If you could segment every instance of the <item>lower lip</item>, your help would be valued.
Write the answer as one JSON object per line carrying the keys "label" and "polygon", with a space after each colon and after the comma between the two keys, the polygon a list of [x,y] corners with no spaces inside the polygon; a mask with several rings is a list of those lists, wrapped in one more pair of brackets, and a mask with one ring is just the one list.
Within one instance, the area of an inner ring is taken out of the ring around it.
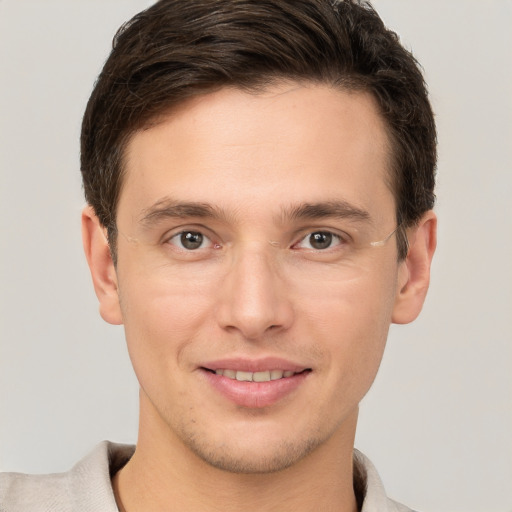
{"label": "lower lip", "polygon": [[216,374],[206,370],[201,370],[210,384],[225,397],[239,406],[249,408],[262,408],[270,406],[278,402],[296,390],[304,381],[310,372],[307,371],[288,377],[266,382],[255,382],[239,381]]}

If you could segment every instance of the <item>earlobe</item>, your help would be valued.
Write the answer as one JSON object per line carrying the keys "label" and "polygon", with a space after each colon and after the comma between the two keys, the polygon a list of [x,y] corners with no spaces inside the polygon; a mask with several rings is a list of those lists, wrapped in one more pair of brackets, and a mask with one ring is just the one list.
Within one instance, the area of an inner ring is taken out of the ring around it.
{"label": "earlobe", "polygon": [[106,235],[105,229],[101,224],[92,207],[86,206],[82,212],[82,237],[84,250],[90,270],[96,294],[100,304],[100,314],[105,321],[112,324],[118,325],[123,324],[118,292],[117,274],[112,259]]}
{"label": "earlobe", "polygon": [[417,225],[408,233],[409,241],[409,250],[406,259],[400,264],[398,285],[392,317],[392,323],[403,324],[411,322],[418,316],[422,308],[428,290],[430,279],[430,268],[437,241],[437,219],[435,213],[431,210],[425,213]]}

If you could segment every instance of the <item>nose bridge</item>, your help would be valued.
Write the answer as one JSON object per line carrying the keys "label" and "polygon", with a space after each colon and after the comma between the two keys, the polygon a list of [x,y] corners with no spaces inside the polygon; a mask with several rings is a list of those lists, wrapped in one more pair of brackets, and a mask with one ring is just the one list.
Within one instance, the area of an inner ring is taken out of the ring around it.
{"label": "nose bridge", "polygon": [[291,320],[292,312],[291,305],[285,293],[286,289],[283,285],[283,277],[279,271],[279,263],[273,247],[265,242],[248,242],[239,246],[233,253],[230,269],[222,286],[220,310],[220,320],[224,328],[236,329],[242,333],[246,338],[255,339],[263,335],[268,329],[287,328]]}

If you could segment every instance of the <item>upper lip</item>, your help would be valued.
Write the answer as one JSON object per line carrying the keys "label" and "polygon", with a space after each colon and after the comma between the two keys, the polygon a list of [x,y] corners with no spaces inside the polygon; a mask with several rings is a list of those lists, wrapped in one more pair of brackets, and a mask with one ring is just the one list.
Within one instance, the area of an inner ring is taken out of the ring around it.
{"label": "upper lip", "polygon": [[251,359],[240,357],[232,357],[203,363],[199,367],[214,371],[220,369],[228,369],[255,373],[256,372],[275,370],[291,371],[298,373],[310,368],[306,365],[302,365],[279,357],[268,357],[256,359]]}

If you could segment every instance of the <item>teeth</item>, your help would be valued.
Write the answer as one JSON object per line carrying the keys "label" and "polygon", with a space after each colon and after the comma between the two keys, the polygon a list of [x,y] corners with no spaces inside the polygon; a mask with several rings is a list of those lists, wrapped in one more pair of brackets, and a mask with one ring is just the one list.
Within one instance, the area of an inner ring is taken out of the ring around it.
{"label": "teeth", "polygon": [[255,372],[252,377],[253,382],[266,382],[270,381],[270,371],[264,371],[260,372]]}
{"label": "teeth", "polygon": [[253,379],[253,375],[251,372],[237,371],[236,372],[236,380],[241,381],[252,381]]}
{"label": "teeth", "polygon": [[239,371],[230,369],[218,369],[214,372],[217,374],[234,380],[248,382],[266,382],[283,378],[287,378],[292,376],[296,373],[292,371],[275,370],[256,372]]}

